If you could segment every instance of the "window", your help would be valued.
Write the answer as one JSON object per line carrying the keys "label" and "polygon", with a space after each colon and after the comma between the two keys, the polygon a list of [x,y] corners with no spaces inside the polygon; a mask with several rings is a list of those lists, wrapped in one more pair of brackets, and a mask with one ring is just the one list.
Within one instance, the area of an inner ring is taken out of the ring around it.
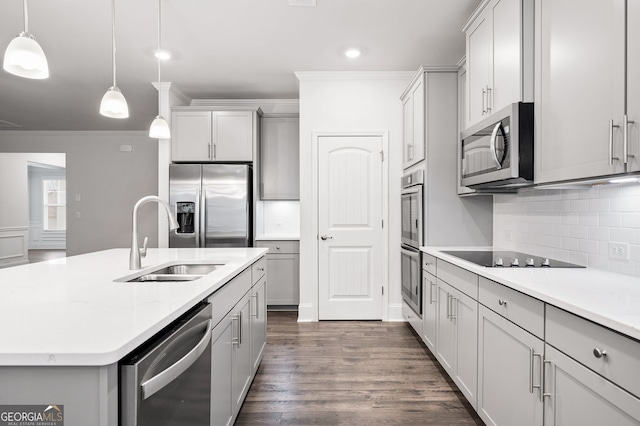
{"label": "window", "polygon": [[62,231],[66,230],[66,180],[62,179],[45,179],[43,181],[44,207],[43,222],[44,222],[43,231]]}

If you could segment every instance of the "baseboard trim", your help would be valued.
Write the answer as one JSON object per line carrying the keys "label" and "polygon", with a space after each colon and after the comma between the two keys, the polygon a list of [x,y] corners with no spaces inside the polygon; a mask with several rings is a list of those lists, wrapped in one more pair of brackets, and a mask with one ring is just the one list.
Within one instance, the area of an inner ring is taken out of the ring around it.
{"label": "baseboard trim", "polygon": [[389,308],[388,311],[389,315],[388,320],[390,322],[405,322],[405,320],[402,313],[402,303],[392,303],[394,304],[389,304]]}
{"label": "baseboard trim", "polygon": [[305,303],[303,304],[299,304],[298,309],[298,322],[318,322],[317,315],[317,311],[312,303]]}

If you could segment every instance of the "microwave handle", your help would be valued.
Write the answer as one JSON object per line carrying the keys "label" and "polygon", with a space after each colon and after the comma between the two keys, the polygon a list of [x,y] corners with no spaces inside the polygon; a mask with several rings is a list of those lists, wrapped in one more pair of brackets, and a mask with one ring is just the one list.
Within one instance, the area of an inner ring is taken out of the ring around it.
{"label": "microwave handle", "polygon": [[497,167],[498,170],[502,168],[502,165],[497,157],[496,152],[496,139],[499,131],[502,126],[502,122],[498,122],[495,126],[492,133],[490,141],[490,150]]}

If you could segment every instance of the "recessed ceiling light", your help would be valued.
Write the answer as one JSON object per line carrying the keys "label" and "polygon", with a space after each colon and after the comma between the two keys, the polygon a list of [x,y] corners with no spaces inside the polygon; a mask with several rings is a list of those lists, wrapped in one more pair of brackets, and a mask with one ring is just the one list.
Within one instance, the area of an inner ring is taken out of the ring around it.
{"label": "recessed ceiling light", "polygon": [[154,52],[154,56],[159,59],[162,60],[167,60],[171,59],[171,53],[168,51],[164,49],[160,49],[162,50],[157,50]]}
{"label": "recessed ceiling light", "polygon": [[354,48],[350,48],[345,51],[345,56],[347,56],[349,58],[356,58],[360,56],[361,55],[361,51],[358,49]]}
{"label": "recessed ceiling light", "polygon": [[316,7],[316,0],[289,0],[289,5],[292,6],[315,7]]}

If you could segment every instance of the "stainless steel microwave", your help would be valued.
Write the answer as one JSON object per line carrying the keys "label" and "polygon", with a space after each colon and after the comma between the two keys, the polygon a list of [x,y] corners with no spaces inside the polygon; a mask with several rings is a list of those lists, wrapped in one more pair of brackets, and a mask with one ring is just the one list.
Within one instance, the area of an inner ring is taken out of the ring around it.
{"label": "stainless steel microwave", "polygon": [[461,185],[477,189],[484,189],[528,186],[533,184],[534,162],[534,114],[533,103],[520,103],[512,104],[501,110],[461,133]]}

